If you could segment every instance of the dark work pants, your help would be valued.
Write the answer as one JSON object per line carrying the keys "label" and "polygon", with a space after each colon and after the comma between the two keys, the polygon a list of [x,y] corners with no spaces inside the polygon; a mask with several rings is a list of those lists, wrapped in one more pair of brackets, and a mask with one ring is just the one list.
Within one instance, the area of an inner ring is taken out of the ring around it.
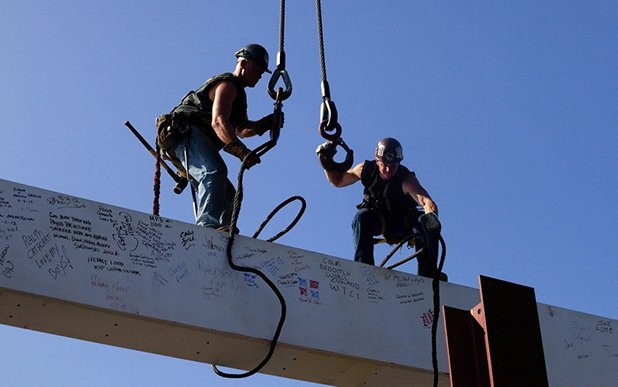
{"label": "dark work pants", "polygon": [[[361,208],[357,212],[352,222],[353,235],[353,239],[355,250],[354,261],[375,265],[374,256],[374,246],[373,237],[381,234],[381,224],[380,217],[373,211],[367,208]],[[433,278],[437,269],[438,240],[435,240],[416,258],[418,263],[418,275]],[[413,227],[413,231],[416,239],[415,248],[417,252],[426,245],[425,237],[422,232],[419,224],[416,222]],[[402,235],[404,230],[398,228],[394,225],[387,222],[386,231],[386,235]]]}

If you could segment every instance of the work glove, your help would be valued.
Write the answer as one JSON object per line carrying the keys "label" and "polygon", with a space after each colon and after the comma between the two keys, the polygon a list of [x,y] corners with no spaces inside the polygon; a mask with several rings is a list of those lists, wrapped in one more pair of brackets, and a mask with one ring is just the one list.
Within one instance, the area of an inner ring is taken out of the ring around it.
{"label": "work glove", "polygon": [[[266,116],[255,122],[255,131],[258,135],[262,136],[265,132],[272,129],[274,124],[274,113]],[[283,127],[284,123],[284,114],[285,113],[281,112],[281,127]]]}
{"label": "work glove", "polygon": [[337,151],[336,148],[337,144],[333,142],[329,141],[327,141],[321,144],[320,144],[316,150],[317,155],[322,155],[330,159],[332,159],[334,155],[335,155]]}
{"label": "work glove", "polygon": [[428,212],[420,216],[418,220],[423,225],[424,229],[431,233],[440,234],[441,228],[441,224],[438,217],[436,213],[432,212]]}
{"label": "work glove", "polygon": [[228,153],[236,157],[243,162],[246,169],[249,169],[253,166],[261,162],[260,158],[256,154],[251,152],[240,140],[234,140],[224,146],[223,150]]}
{"label": "work glove", "polygon": [[332,164],[334,164],[334,157],[337,152],[336,148],[337,144],[330,141],[326,141],[318,146],[316,150],[317,155],[320,163],[323,169],[330,172],[334,172],[334,168],[333,168]]}

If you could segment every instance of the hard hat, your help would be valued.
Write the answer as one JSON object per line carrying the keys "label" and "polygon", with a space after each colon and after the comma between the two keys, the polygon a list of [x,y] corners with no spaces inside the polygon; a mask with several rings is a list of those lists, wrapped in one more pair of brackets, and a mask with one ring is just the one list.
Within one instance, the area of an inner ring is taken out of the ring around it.
{"label": "hard hat", "polygon": [[248,44],[237,51],[234,55],[238,58],[243,57],[241,58],[249,59],[254,61],[263,68],[266,73],[272,73],[268,68],[269,59],[269,55],[266,49],[262,46],[258,44]]}
{"label": "hard hat", "polygon": [[403,159],[403,153],[401,144],[397,140],[393,138],[388,137],[380,140],[377,145],[375,152],[375,156],[377,160],[383,161],[388,163],[399,162]]}

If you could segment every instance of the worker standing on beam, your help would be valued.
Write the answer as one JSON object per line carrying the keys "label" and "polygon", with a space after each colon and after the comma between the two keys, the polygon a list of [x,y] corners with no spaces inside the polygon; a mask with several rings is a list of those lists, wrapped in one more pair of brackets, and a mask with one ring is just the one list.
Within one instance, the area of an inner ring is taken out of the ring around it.
{"label": "worker standing on beam", "polygon": [[[377,143],[374,160],[367,160],[344,172],[329,170],[327,165],[323,164],[328,181],[336,187],[345,187],[360,181],[364,187],[364,198],[358,209],[352,223],[355,252],[354,259],[359,262],[374,265],[374,236],[383,235],[388,243],[396,243],[413,234],[417,252],[426,245],[426,237],[422,231],[418,220],[421,212],[417,209],[417,205],[423,208],[424,212],[437,214],[437,205],[420,183],[415,174],[400,163],[403,159],[402,145],[395,138],[384,138]],[[438,241],[432,239],[430,248],[423,251],[418,257],[418,275],[434,278],[437,268]],[[318,147],[317,153],[331,159],[335,152],[335,143],[328,141]]]}
{"label": "worker standing on beam", "polygon": [[189,173],[193,193],[196,224],[226,231],[230,225],[235,189],[227,177],[227,166],[219,153],[221,149],[243,161],[247,169],[261,162],[259,156],[249,150],[240,139],[263,134],[274,127],[273,113],[255,121],[250,121],[247,116],[247,99],[245,89],[254,87],[265,72],[272,73],[268,68],[269,56],[265,48],[258,44],[248,44],[235,53],[237,60],[234,72],[220,74],[209,79],[196,91],[189,92],[171,113],[161,116],[157,122],[158,134],[158,143],[164,155]]}

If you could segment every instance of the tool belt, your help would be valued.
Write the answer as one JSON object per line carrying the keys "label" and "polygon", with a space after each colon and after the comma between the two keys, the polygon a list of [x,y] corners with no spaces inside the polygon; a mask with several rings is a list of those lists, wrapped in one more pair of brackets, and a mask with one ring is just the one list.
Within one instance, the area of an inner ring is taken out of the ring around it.
{"label": "tool belt", "polygon": [[157,144],[162,151],[166,153],[171,150],[185,137],[185,128],[187,123],[183,116],[176,113],[167,113],[159,116],[156,121],[157,134],[156,138]]}
{"label": "tool belt", "polygon": [[170,113],[159,116],[156,121],[157,133],[157,144],[162,151],[168,153],[176,147],[179,142],[189,135],[189,125],[193,125],[197,126],[210,138],[215,142],[220,141],[210,126],[210,117],[207,115],[197,110],[185,110],[179,111],[174,111]]}

